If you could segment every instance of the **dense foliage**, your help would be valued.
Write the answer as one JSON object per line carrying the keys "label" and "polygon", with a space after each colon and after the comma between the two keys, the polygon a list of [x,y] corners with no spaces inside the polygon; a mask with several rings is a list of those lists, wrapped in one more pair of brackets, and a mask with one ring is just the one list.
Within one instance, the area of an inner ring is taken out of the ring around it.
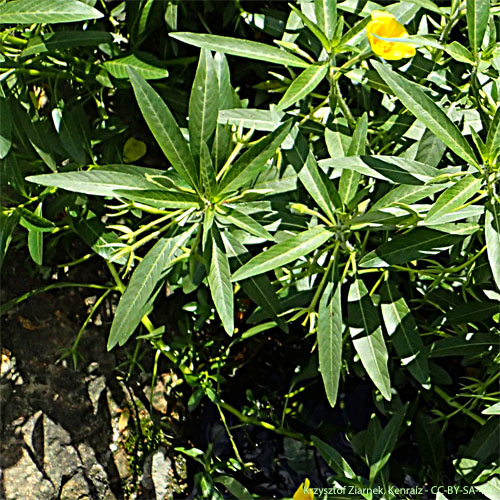
{"label": "dense foliage", "polygon": [[[499,422],[500,178],[500,5],[486,0],[409,0],[396,3],[346,0],[306,0],[290,2],[200,1],[14,0],[0,3],[0,145],[2,198],[0,260],[12,246],[27,247],[34,267],[47,279],[56,267],[83,265],[89,258],[101,258],[110,275],[95,308],[111,292],[120,296],[109,334],[108,349],[123,345],[134,361],[144,353],[153,353],[153,366],[141,367],[156,377],[158,363],[167,363],[181,376],[186,406],[194,422],[214,409],[219,433],[176,445],[189,459],[190,482],[196,498],[280,498],[292,495],[306,477],[311,488],[337,487],[335,494],[316,493],[315,498],[500,498],[498,451]],[[82,240],[88,249],[75,255],[74,239]],[[81,331],[70,353],[76,364]],[[2,305],[3,313],[28,295]]]}

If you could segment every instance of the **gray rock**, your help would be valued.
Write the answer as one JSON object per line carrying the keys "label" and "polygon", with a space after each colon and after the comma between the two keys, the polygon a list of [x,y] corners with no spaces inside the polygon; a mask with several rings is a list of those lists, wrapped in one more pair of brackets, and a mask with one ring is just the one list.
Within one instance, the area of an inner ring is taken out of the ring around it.
{"label": "gray rock", "polygon": [[173,471],[171,459],[167,455],[167,450],[161,445],[157,450],[148,456],[145,461],[144,468],[144,473],[142,481],[144,487],[149,490],[154,490],[156,500],[164,500],[172,497],[172,489]]}
{"label": "gray rock", "polygon": [[88,484],[83,474],[79,473],[73,476],[66,482],[62,488],[60,498],[62,500],[92,500],[91,492]]}

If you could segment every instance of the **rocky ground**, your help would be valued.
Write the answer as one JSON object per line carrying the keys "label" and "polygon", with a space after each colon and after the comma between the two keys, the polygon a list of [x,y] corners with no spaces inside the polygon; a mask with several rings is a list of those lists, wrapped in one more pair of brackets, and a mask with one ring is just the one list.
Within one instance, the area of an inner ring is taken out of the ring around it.
{"label": "rocky ground", "polygon": [[[146,370],[133,384],[117,366],[123,361],[120,356],[106,351],[106,338],[113,306],[113,297],[99,309],[83,335],[78,347],[79,360],[75,371],[72,356],[66,356],[96,297],[95,290],[83,288],[63,288],[34,295],[2,315],[1,332],[2,357],[0,387],[0,500],[63,500],[166,499],[186,488],[181,477],[185,472],[184,462],[170,454],[167,437],[153,425],[147,409],[150,377]],[[31,274],[24,255],[8,255],[2,278],[1,303],[5,302],[47,282]],[[153,405],[160,415],[166,415],[168,385],[175,377],[167,372],[158,379]],[[87,272],[94,273],[94,282],[102,282],[105,277],[98,264],[85,267]],[[77,270],[55,278],[65,281],[78,281]]]}

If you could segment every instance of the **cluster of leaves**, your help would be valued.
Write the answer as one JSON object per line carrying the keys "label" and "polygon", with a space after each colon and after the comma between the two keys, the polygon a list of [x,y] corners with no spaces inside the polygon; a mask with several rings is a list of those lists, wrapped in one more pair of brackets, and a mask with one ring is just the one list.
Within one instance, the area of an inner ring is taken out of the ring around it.
{"label": "cluster of leaves", "polygon": [[[224,463],[212,450],[180,448],[201,465],[194,484],[204,498],[221,498],[225,487],[236,498],[252,498],[244,484],[254,469],[241,457],[225,414],[248,426],[259,426],[316,451],[332,469],[328,484],[359,487],[363,498],[373,498],[371,487],[387,489],[384,498],[397,498],[387,487],[420,484],[475,486],[471,497],[498,498],[500,487],[495,459],[500,411],[497,400],[500,280],[500,89],[499,6],[483,0],[451,1],[413,0],[381,5],[370,2],[319,0],[249,7],[236,2],[185,2],[150,0],[123,2],[15,0],[0,4],[1,41],[0,130],[3,202],[0,253],[2,262],[11,241],[27,246],[34,263],[49,270],[60,253],[74,265],[96,254],[105,260],[113,282],[104,293],[116,290],[122,295],[109,334],[108,348],[138,341],[132,336],[141,328],[154,351],[174,364],[193,391],[187,406],[195,412],[204,397],[217,408],[236,455]],[[294,360],[282,414],[261,412],[259,403],[239,410],[224,399],[234,367],[230,359],[264,334],[303,346],[300,359]],[[319,426],[309,434],[293,430],[293,419],[305,420],[299,394],[321,379],[329,406],[342,406],[350,387],[370,379],[374,410],[367,410],[368,428],[358,431],[348,422],[342,430],[351,443],[346,457],[334,448],[332,430]],[[373,56],[364,31],[373,9],[384,9],[405,24],[410,34],[403,42],[418,47],[414,58],[390,63]],[[164,285],[177,298],[177,337],[168,325],[154,326],[155,303]],[[93,252],[77,259],[65,244],[75,233]],[[227,334],[197,343],[220,324]],[[406,448],[415,450],[419,460],[397,459]],[[134,99],[148,128],[140,126],[130,100]],[[222,34],[205,34],[209,27]]]}

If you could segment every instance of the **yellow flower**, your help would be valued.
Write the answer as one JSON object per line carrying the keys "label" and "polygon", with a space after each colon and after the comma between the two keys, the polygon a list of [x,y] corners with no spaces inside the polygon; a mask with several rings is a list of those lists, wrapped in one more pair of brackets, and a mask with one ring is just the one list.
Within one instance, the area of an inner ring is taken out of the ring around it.
{"label": "yellow flower", "polygon": [[380,37],[394,39],[407,37],[408,33],[404,27],[397,21],[393,15],[388,12],[374,10],[371,14],[372,19],[366,26],[367,35],[372,49],[375,54],[387,60],[397,60],[414,56],[416,52],[414,47],[406,42],[388,41],[380,39]]}
{"label": "yellow flower", "polygon": [[293,500],[314,500],[314,495],[312,491],[307,491],[310,487],[310,481],[307,477],[304,482],[299,487],[293,496]]}

